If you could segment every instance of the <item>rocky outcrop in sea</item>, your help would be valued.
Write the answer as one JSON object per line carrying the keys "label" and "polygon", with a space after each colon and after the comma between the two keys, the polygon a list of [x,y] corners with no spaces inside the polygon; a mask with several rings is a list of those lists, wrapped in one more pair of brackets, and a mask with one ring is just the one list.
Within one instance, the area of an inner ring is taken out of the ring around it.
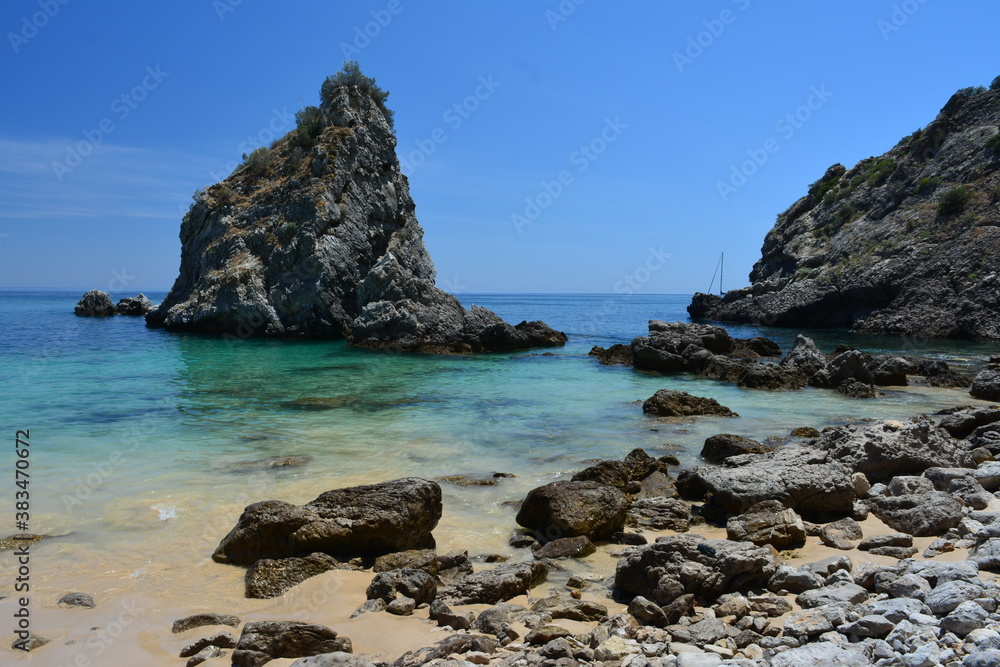
{"label": "rocky outcrop in sea", "polygon": [[490,311],[477,305],[466,311],[457,299],[434,286],[435,269],[425,247],[406,178],[400,171],[391,112],[384,105],[386,94],[360,72],[344,72],[326,80],[320,107],[308,107],[297,114],[298,127],[267,148],[258,149],[226,180],[197,193],[181,227],[182,257],[179,277],[163,302],[147,316],[148,326],[240,337],[265,336],[347,338],[353,345],[421,352],[463,352],[502,351],[563,344],[567,337],[540,322],[507,323]]}
{"label": "rocky outcrop in sea", "polygon": [[930,124],[906,137],[884,155],[867,158],[849,169],[837,163],[809,187],[807,194],[778,216],[776,224],[764,240],[761,258],[750,273],[751,286],[731,291],[722,296],[697,293],[688,309],[692,317],[790,327],[849,327],[861,331],[911,336],[980,339],[1000,339],[1000,172],[1000,76],[988,88],[970,88],[956,92]]}

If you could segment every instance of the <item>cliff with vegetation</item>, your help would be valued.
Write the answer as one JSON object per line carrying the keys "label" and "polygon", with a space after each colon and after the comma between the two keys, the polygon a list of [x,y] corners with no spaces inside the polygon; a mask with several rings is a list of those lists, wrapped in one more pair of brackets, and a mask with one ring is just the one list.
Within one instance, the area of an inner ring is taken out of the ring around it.
{"label": "cliff with vegetation", "polygon": [[566,336],[537,321],[512,326],[484,308],[465,309],[457,299],[434,286],[435,269],[425,247],[406,178],[400,171],[391,112],[385,105],[386,94],[353,63],[348,63],[340,73],[326,79],[321,91],[321,107],[306,107],[296,115],[297,127],[271,146],[254,151],[228,179],[197,193],[181,227],[182,252],[180,274],[166,299],[146,317],[150,327],[236,336],[288,336],[345,337],[360,346],[431,352],[499,351],[562,344]]}
{"label": "cliff with vegetation", "polygon": [[954,94],[931,124],[907,137],[884,155],[863,160],[849,170],[837,163],[808,188],[808,193],[782,214],[764,240],[761,258],[750,273],[751,286],[718,296],[697,293],[688,309],[692,317],[793,327],[850,327],[860,331],[903,335],[979,339],[1000,339],[1000,76],[990,88],[968,88]]}

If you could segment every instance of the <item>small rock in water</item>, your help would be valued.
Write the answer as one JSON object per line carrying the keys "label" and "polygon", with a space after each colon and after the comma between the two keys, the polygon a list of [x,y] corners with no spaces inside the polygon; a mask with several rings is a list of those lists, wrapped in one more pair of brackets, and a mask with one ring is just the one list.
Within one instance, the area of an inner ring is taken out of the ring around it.
{"label": "small rock in water", "polygon": [[233,627],[237,627],[241,621],[239,617],[230,614],[210,613],[200,613],[180,619],[174,622],[172,628],[172,633],[179,633],[197,627],[209,625],[225,625]]}
{"label": "small rock in water", "polygon": [[186,664],[186,667],[195,667],[211,659],[224,656],[226,653],[216,646],[208,646],[196,654],[190,657]]}
{"label": "small rock in water", "polygon": [[93,599],[89,594],[78,592],[71,593],[68,593],[61,598],[58,603],[61,606],[89,608],[88,609],[95,608],[96,605]]}

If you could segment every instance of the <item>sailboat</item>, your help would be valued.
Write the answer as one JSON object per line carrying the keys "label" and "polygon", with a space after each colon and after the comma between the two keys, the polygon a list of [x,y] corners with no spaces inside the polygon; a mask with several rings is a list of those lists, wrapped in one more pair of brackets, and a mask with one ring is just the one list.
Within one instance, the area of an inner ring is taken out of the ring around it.
{"label": "sailboat", "polygon": [[706,293],[711,295],[716,277],[717,275],[719,277],[720,289],[719,295],[720,297],[725,295],[722,284],[724,271],[724,251],[721,255],[712,279],[709,289]]}

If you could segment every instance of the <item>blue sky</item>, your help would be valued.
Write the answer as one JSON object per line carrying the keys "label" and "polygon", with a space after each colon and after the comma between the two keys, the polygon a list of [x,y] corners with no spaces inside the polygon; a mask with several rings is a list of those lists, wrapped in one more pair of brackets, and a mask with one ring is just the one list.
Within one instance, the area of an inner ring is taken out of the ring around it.
{"label": "blue sky", "polygon": [[391,94],[399,145],[440,285],[451,292],[598,292],[685,293],[706,289],[721,251],[726,253],[727,288],[743,285],[773,220],[835,161],[848,165],[891,148],[899,138],[930,122],[955,89],[988,84],[1000,71],[996,36],[1000,5],[984,2],[846,0],[835,3],[765,3],[761,0],[720,0],[680,3],[582,0],[501,2],[374,0],[366,2],[213,0],[125,3],[96,0],[8,0],[0,9],[0,69],[5,100],[0,113],[0,285],[113,289],[116,294],[170,287],[179,267],[179,223],[194,190],[227,176],[243,152],[291,128],[294,110],[317,102],[320,83],[350,57]]}

